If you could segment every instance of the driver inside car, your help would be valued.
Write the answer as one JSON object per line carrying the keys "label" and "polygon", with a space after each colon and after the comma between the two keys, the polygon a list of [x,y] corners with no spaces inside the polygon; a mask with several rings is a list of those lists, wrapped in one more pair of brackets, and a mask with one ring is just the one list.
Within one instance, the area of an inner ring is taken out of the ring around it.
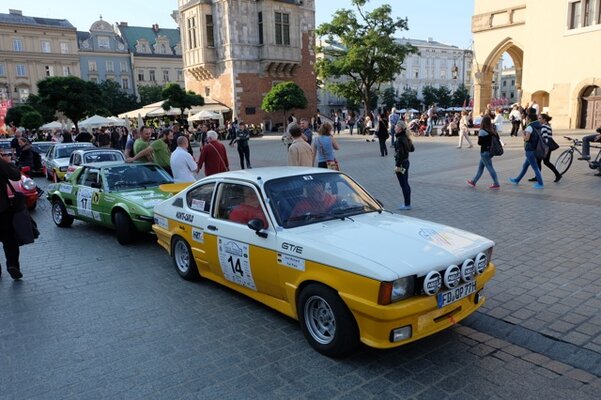
{"label": "driver inside car", "polygon": [[233,208],[228,217],[229,221],[246,224],[253,219],[259,219],[263,222],[264,228],[268,228],[268,224],[260,203],[253,189],[249,187],[245,186],[242,189],[244,201]]}
{"label": "driver inside car", "polygon": [[335,204],[337,200],[336,196],[326,191],[323,183],[312,181],[305,188],[306,196],[299,201],[294,208],[290,216],[292,218],[304,215],[311,215],[322,214],[328,211]]}

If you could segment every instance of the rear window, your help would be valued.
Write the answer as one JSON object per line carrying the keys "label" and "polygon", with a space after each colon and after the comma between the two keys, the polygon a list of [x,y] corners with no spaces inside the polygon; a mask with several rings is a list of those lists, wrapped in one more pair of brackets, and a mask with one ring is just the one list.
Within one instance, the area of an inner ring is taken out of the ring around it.
{"label": "rear window", "polygon": [[85,153],[84,158],[84,163],[104,162],[107,161],[124,161],[124,155],[120,152],[112,152],[100,151],[98,152],[89,152]]}

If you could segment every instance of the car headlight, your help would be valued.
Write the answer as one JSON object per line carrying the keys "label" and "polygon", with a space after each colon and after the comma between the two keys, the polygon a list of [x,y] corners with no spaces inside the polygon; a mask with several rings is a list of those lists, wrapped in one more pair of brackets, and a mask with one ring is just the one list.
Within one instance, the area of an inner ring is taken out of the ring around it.
{"label": "car headlight", "polygon": [[409,277],[401,278],[391,282],[381,282],[378,299],[378,304],[384,305],[399,301],[413,296],[415,289],[415,276],[411,276]]}
{"label": "car headlight", "polygon": [[22,187],[27,190],[33,190],[37,187],[35,182],[30,178],[26,178],[22,180]]}
{"label": "car headlight", "polygon": [[61,167],[59,168],[60,172],[66,172],[68,168],[67,166],[63,166],[65,167]]}

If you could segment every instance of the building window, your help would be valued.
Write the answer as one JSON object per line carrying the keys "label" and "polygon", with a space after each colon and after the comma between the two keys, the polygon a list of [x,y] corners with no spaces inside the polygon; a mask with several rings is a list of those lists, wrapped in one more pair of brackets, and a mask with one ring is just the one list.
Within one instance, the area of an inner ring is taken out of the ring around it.
{"label": "building window", "polygon": [[138,81],[142,82],[145,81],[145,75],[144,70],[139,70],[138,73]]}
{"label": "building window", "polygon": [[62,67],[63,71],[63,76],[70,76],[71,74],[70,70],[70,66],[64,66]]}
{"label": "building window", "polygon": [[106,61],[106,68],[107,72],[114,72],[114,65],[113,61]]}
{"label": "building window", "polygon": [[96,61],[88,61],[88,68],[89,72],[96,72],[97,70],[97,68]]}
{"label": "building window", "polygon": [[264,13],[260,12],[258,14],[258,23],[259,27],[258,31],[259,35],[259,44],[264,44],[263,27],[263,14]]}
{"label": "building window", "polygon": [[584,0],[584,17],[583,26],[589,26],[593,24],[593,13],[594,1],[592,0]]}
{"label": "building window", "polygon": [[41,41],[41,52],[46,53],[51,53],[51,45],[50,41],[49,41],[43,40],[45,41]]}
{"label": "building window", "polygon": [[29,89],[27,88],[18,88],[18,90],[19,98],[20,102],[24,103],[28,100],[29,94]]}
{"label": "building window", "polygon": [[505,87],[507,86],[507,81],[503,81],[502,86]]}
{"label": "building window", "polygon": [[197,47],[197,43],[196,24],[195,17],[194,17],[187,19],[188,39],[188,45],[189,49],[193,49]]}
{"label": "building window", "polygon": [[206,86],[205,87],[205,95],[206,97],[210,96],[210,91],[211,93],[210,87]]}
{"label": "building window", "polygon": [[510,94],[510,99],[514,99],[514,94],[512,91]]}
{"label": "building window", "polygon": [[169,70],[163,70],[163,81],[165,82],[169,82],[170,78],[169,80]]}
{"label": "building window", "polygon": [[22,64],[17,64],[16,67],[16,75],[19,77],[26,77],[27,75],[27,70],[26,65]]}
{"label": "building window", "polygon": [[206,14],[208,15],[205,15],[206,26],[206,30],[207,42],[208,47],[215,47],[214,30],[213,18],[211,14]]}
{"label": "building window", "polygon": [[18,52],[24,51],[23,50],[23,40],[18,38],[14,38],[13,41],[13,51]]}
{"label": "building window", "polygon": [[289,14],[285,13],[275,12],[275,30],[276,44],[281,45],[290,45],[290,33],[289,18]]}
{"label": "building window", "polygon": [[441,69],[440,72],[440,78],[441,80],[445,80],[447,75],[446,76],[446,71],[445,69]]}
{"label": "building window", "polygon": [[415,79],[418,79],[419,77],[419,71],[415,70],[414,73]]}
{"label": "building window", "polygon": [[98,36],[97,41],[98,39],[98,48],[101,49],[110,49],[110,41],[109,37],[103,36]]}
{"label": "building window", "polygon": [[129,90],[130,88],[129,79],[126,77],[122,77],[122,88],[125,90]]}
{"label": "building window", "polygon": [[144,53],[148,53],[148,50],[146,44],[142,44],[141,47],[141,52]]}
{"label": "building window", "polygon": [[155,70],[150,70],[149,73],[149,79],[151,82],[155,82],[156,80],[155,74]]}
{"label": "building window", "polygon": [[0,76],[5,76],[6,74],[5,65],[0,63]]}
{"label": "building window", "polygon": [[245,110],[246,115],[255,115],[256,113],[256,107],[246,107]]}
{"label": "building window", "polygon": [[179,81],[183,81],[183,70],[179,69],[177,71],[177,80]]}
{"label": "building window", "polygon": [[515,80],[511,80],[511,86],[515,86]]}
{"label": "building window", "polygon": [[121,62],[120,65],[120,72],[128,72],[128,67],[126,62]]}
{"label": "building window", "polygon": [[569,29],[574,29],[579,27],[580,25],[581,7],[581,1],[578,1],[570,3],[570,22]]}
{"label": "building window", "polygon": [[53,66],[48,65],[46,66],[45,67],[45,76],[48,77],[54,76],[54,71]]}
{"label": "building window", "polygon": [[61,42],[60,45],[61,53],[64,54],[69,54],[69,44],[65,42]]}

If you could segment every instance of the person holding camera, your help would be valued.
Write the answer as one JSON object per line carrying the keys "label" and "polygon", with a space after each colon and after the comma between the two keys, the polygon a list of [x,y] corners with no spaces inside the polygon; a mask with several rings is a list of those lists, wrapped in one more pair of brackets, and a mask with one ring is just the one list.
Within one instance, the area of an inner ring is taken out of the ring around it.
{"label": "person holding camera", "polygon": [[409,166],[409,153],[414,151],[414,147],[411,140],[407,134],[406,124],[400,119],[395,126],[395,167],[394,171],[401,187],[404,199],[404,204],[399,207],[398,210],[411,210],[411,189],[408,182]]}
{"label": "person holding camera", "polygon": [[[0,155],[0,241],[2,242],[6,259],[7,267],[8,272],[15,281],[23,277],[20,271],[19,256],[19,247],[13,227],[13,213],[8,195],[7,185],[9,180],[18,181],[21,177],[19,169],[11,162],[11,153]],[[2,271],[0,266],[0,276]]]}

